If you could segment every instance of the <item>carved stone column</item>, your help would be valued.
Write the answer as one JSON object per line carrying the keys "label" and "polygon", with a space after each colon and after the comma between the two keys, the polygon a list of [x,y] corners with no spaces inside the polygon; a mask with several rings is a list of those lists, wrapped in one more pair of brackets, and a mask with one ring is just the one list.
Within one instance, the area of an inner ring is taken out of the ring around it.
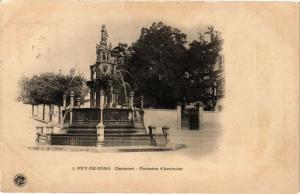
{"label": "carved stone column", "polygon": [[130,93],[129,106],[131,108],[135,107],[134,106],[134,93],[132,90]]}
{"label": "carved stone column", "polygon": [[77,97],[76,99],[78,108],[80,108],[81,104],[81,97]]}
{"label": "carved stone column", "polygon": [[66,103],[67,95],[65,94],[63,94],[63,108],[65,111],[66,107]]}
{"label": "carved stone column", "polygon": [[134,123],[134,93],[132,90],[130,93],[129,106],[131,110],[132,118],[131,116],[132,120],[132,123]]}
{"label": "carved stone column", "polygon": [[99,122],[97,126],[96,125],[97,133],[97,146],[103,146],[104,142],[104,127],[105,127],[103,123],[103,117],[104,101],[104,94],[103,90],[100,90],[100,94],[99,107],[100,107]]}

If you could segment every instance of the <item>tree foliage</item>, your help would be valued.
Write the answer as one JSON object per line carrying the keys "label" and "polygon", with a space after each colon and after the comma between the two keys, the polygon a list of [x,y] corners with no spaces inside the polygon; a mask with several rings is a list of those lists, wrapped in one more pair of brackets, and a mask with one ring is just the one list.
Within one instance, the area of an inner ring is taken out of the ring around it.
{"label": "tree foliage", "polygon": [[138,94],[143,94],[145,97],[145,104],[149,103],[153,106],[158,107],[169,107],[174,106],[179,97],[177,87],[180,83],[180,78],[182,77],[182,73],[185,68],[183,59],[186,51],[184,44],[186,43],[186,35],[177,29],[159,22],[160,23],[154,23],[148,28],[142,28],[140,37],[136,42],[132,44],[131,50],[132,50],[130,59],[127,68],[134,76],[134,81],[136,84],[136,90]]}
{"label": "tree foliage", "polygon": [[[222,57],[220,53],[222,49],[223,40],[220,35],[220,32],[216,31],[213,26],[208,26],[207,31],[204,32],[204,34],[200,33],[199,39],[192,42],[189,49],[187,53],[190,69],[189,71],[191,75],[191,79],[199,81],[197,82],[199,94],[202,94],[198,98],[202,101],[207,109],[212,109],[216,104],[218,96],[215,92],[217,88],[217,76],[215,72],[215,67],[218,62],[218,60]],[[206,78],[206,80],[203,79]]]}
{"label": "tree foliage", "polygon": [[[136,92],[135,96],[145,95],[145,106],[168,108],[174,107],[178,101],[202,101],[206,109],[212,109],[216,104],[218,97],[215,92],[217,86],[217,76],[215,72],[215,67],[221,54],[223,41],[218,31],[212,26],[208,26],[204,32],[199,34],[199,39],[188,43],[186,39],[187,35],[183,33],[178,29],[167,25],[161,22],[154,23],[149,27],[142,28],[138,40],[130,45],[120,43],[112,49],[112,55],[116,60],[118,69],[113,77],[114,90],[119,92],[122,103],[127,100],[121,99],[125,92],[128,95],[131,89]],[[20,82],[20,94],[18,99],[24,103],[37,104],[35,103],[62,105],[62,94],[67,93],[71,90],[75,91],[75,95],[79,96],[83,99],[87,95],[88,90],[85,85],[85,79],[80,75],[75,75],[74,70],[70,70],[70,75],[63,75],[51,73],[46,73],[29,78],[24,76]]]}
{"label": "tree foliage", "polygon": [[85,85],[85,78],[81,75],[65,75],[50,73],[44,73],[39,75],[35,75],[31,78],[23,76],[19,82],[19,92],[18,101],[22,101],[23,103],[30,104],[51,104],[59,106],[63,105],[63,93],[69,94],[71,90],[75,92],[75,95],[81,97],[83,102],[85,96],[87,95],[88,91],[87,87]]}
{"label": "tree foliage", "polygon": [[[114,56],[118,57],[118,61],[122,61],[122,68],[126,69],[133,75],[133,79],[125,75],[125,79],[130,82],[137,94],[145,96],[145,105],[149,106],[169,108],[175,106],[178,101],[202,101],[208,110],[215,106],[218,97],[212,92],[216,86],[216,77],[214,69],[221,51],[223,41],[218,31],[212,26],[208,26],[204,32],[199,34],[199,39],[187,44],[186,35],[178,29],[159,22],[153,24],[148,28],[145,27],[141,29],[141,33],[139,39],[130,46],[126,44],[120,44],[113,49]],[[208,81],[203,80],[206,76]]]}

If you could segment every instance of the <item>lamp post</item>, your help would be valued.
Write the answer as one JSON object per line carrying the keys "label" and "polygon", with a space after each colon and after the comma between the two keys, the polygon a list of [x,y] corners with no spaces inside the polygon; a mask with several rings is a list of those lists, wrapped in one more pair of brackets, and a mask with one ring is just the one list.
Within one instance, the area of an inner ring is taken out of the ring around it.
{"label": "lamp post", "polygon": [[100,90],[100,98],[99,103],[100,107],[99,122],[96,127],[97,129],[97,145],[103,145],[104,141],[104,127],[105,127],[103,123],[103,116],[104,100],[104,94],[103,90]]}

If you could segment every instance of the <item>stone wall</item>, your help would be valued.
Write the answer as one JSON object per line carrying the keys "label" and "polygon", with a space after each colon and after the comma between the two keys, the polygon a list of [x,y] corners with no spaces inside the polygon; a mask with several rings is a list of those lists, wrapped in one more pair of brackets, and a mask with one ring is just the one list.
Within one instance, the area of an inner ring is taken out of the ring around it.
{"label": "stone wall", "polygon": [[144,114],[144,120],[146,128],[148,128],[149,125],[153,125],[157,127],[158,132],[161,132],[161,127],[164,125],[166,125],[170,127],[170,130],[176,130],[177,128],[177,110],[175,109],[144,109],[145,113]]}
{"label": "stone wall", "polygon": [[221,113],[223,112],[213,111],[203,111],[202,114],[202,118],[201,129],[217,129],[221,128]]}
{"label": "stone wall", "polygon": [[219,116],[220,112],[214,111],[203,111],[202,113],[203,123],[215,123],[219,122]]}
{"label": "stone wall", "polygon": [[[177,109],[145,109],[145,114],[144,118],[145,122],[145,126],[147,127],[151,124],[155,126],[160,130],[163,125],[168,125],[170,128],[170,130],[174,130],[179,129],[180,131],[180,127],[178,127],[178,118],[179,120],[177,113]],[[220,116],[221,112],[215,111],[202,111],[201,125],[203,128],[207,128],[216,127],[220,125]]]}

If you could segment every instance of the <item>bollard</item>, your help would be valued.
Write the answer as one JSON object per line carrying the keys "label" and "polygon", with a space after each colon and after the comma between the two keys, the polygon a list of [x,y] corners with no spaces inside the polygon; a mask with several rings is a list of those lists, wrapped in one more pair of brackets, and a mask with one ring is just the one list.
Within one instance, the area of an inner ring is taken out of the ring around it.
{"label": "bollard", "polygon": [[40,135],[44,134],[43,133],[43,126],[36,126],[36,133],[37,137],[36,138],[36,142],[40,142]]}
{"label": "bollard", "polygon": [[51,134],[52,136],[54,126],[52,125],[48,125],[46,126],[45,126],[46,142],[47,144],[51,144]]}
{"label": "bollard", "polygon": [[151,144],[153,145],[157,145],[156,138],[156,127],[152,125],[151,125],[147,127],[149,128],[149,133],[151,140]]}

